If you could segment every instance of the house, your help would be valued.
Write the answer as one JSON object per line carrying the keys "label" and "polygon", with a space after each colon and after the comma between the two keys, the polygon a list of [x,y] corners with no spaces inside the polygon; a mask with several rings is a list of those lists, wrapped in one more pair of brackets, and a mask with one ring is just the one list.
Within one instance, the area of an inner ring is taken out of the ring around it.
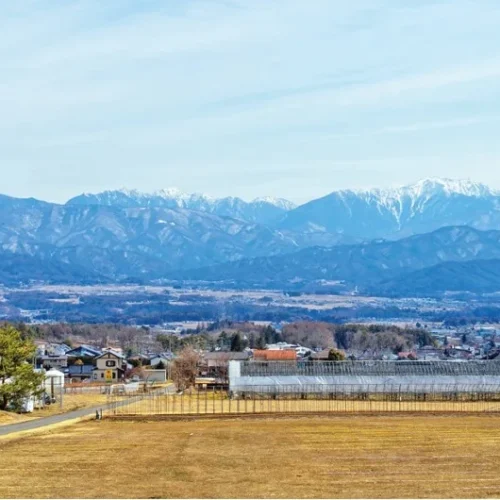
{"label": "house", "polygon": [[297,355],[298,356],[302,358],[310,355],[314,352],[312,350],[306,347],[300,346],[299,346],[295,348]]}
{"label": "house", "polygon": [[119,355],[122,356],[124,355],[123,350],[121,347],[113,346],[108,346],[102,349],[103,352],[114,352],[114,353]]}
{"label": "house", "polygon": [[213,383],[223,384],[227,383],[229,361],[247,361],[250,357],[250,352],[226,352],[218,351],[216,352],[208,352],[204,353],[199,364],[199,375],[203,377],[213,378]]}
{"label": "house", "polygon": [[472,359],[474,355],[474,352],[472,348],[468,347],[453,347],[451,348],[446,350],[447,355],[452,358],[465,360]]}
{"label": "house", "polygon": [[157,355],[150,359],[150,366],[154,368],[155,367],[159,365],[160,363],[164,365],[162,366],[167,366],[170,361],[168,358],[160,355]]}
{"label": "house", "polygon": [[398,353],[398,359],[401,360],[415,360],[417,359],[417,355],[415,352],[411,351],[402,351]]}
{"label": "house", "polygon": [[253,353],[254,360],[259,361],[297,361],[297,354],[295,350],[254,350]]}
{"label": "house", "polygon": [[41,356],[46,354],[46,351],[47,345],[46,341],[35,339],[34,342],[36,349],[36,356]]}
{"label": "house", "polygon": [[38,366],[45,368],[56,368],[54,369],[66,368],[68,365],[68,357],[65,355],[58,355],[60,356],[52,355],[43,355],[37,357],[36,362]]}
{"label": "house", "polygon": [[127,365],[125,358],[112,352],[108,351],[103,353],[95,358],[96,366],[93,371],[93,379],[96,381],[111,382],[123,379]]}
{"label": "house", "polygon": [[302,346],[298,344],[292,344],[284,342],[280,342],[273,344],[267,344],[267,350],[295,350],[298,357],[304,357],[310,355],[313,351],[310,349]]}
{"label": "house", "polygon": [[416,355],[419,360],[440,360],[445,359],[444,349],[431,346],[425,346],[416,350]]}
{"label": "house", "polygon": [[72,349],[66,353],[66,357],[77,358],[94,358],[101,355],[102,351],[90,346],[86,345],[82,345],[78,347],[73,349]]}
{"label": "house", "polygon": [[74,364],[76,365],[71,365],[64,369],[64,372],[70,382],[81,382],[92,378],[92,374],[95,367],[91,364]]}
{"label": "house", "polygon": [[46,346],[46,350],[45,354],[51,356],[61,356],[65,355],[68,351],[72,350],[72,348],[65,344],[61,344],[55,343],[57,344],[50,344]]}
{"label": "house", "polygon": [[217,352],[208,352],[203,355],[202,361],[208,369],[223,366],[228,366],[229,361],[235,360],[238,361],[243,361],[248,360],[250,356],[249,352],[225,352],[219,351]]}
{"label": "house", "polygon": [[136,366],[144,366],[150,363],[148,362],[150,361],[148,356],[142,354],[138,354],[127,358],[127,361]]}
{"label": "house", "polygon": [[299,344],[290,344],[286,342],[277,342],[279,343],[271,344],[267,344],[267,350],[288,350],[295,349],[300,346],[297,345]]}

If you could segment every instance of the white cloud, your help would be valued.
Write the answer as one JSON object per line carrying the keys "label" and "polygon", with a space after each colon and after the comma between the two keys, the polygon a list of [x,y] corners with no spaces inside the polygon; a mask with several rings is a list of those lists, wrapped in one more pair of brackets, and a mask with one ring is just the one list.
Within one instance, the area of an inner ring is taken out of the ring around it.
{"label": "white cloud", "polygon": [[[386,0],[358,0],[351,2],[324,0],[240,0],[236,1],[190,0],[179,2],[117,0],[66,2],[48,2],[13,3],[0,14],[0,70],[3,76],[0,85],[0,165],[16,165],[16,175],[9,173],[4,180],[5,189],[26,194],[48,193],[54,182],[76,192],[85,181],[86,163],[91,157],[103,187],[119,174],[128,186],[149,181],[151,186],[177,184],[189,191],[196,178],[190,172],[219,172],[221,168],[233,168],[233,185],[223,184],[208,173],[202,182],[213,183],[213,189],[193,186],[195,190],[251,189],[260,174],[259,189],[276,181],[267,171],[285,172],[284,165],[294,164],[295,176],[313,162],[323,174],[323,183],[354,183],[355,177],[344,170],[337,179],[327,167],[335,162],[364,161],[363,154],[389,158],[404,134],[405,161],[441,149],[441,174],[452,176],[456,158],[464,155],[460,148],[487,147],[493,155],[497,150],[486,129],[500,112],[498,93],[500,74],[499,42],[500,4],[489,0],[445,2],[394,2]],[[47,186],[28,182],[34,165],[43,165]],[[281,172],[283,197],[299,189]],[[470,132],[452,149],[450,133],[459,128]],[[68,163],[83,170],[67,178],[60,173]],[[381,136],[377,143],[367,140],[364,152],[355,141],[371,136]],[[386,170],[387,182],[401,174]]]}

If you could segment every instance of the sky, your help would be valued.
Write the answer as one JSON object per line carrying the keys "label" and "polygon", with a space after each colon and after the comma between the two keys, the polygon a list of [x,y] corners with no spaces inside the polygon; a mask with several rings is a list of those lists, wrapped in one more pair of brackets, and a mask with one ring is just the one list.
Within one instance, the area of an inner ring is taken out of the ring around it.
{"label": "sky", "polygon": [[278,196],[300,203],[343,188],[391,187],[411,183],[426,177],[468,178],[500,189],[500,2],[496,0],[194,0],[22,0],[4,3],[0,12],[0,193],[63,202],[76,194],[125,187],[147,192],[172,187],[219,197],[230,195],[251,199],[260,196]]}

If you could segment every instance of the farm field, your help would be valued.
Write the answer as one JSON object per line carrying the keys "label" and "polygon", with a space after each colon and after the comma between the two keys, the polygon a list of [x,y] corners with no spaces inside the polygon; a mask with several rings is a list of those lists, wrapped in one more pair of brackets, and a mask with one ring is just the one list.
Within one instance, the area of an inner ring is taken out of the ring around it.
{"label": "farm field", "polygon": [[63,403],[62,408],[59,402],[49,405],[48,405],[41,409],[35,409],[32,413],[18,414],[11,412],[0,412],[0,426],[17,423],[67,412],[83,408],[101,404],[106,404],[108,396],[103,394],[88,392],[90,393],[65,394],[63,398]]}
{"label": "farm field", "polygon": [[124,422],[109,420],[87,422],[47,433],[0,444],[2,467],[0,471],[0,498],[42,498],[80,497],[85,498],[162,498],[239,498],[351,498],[368,497],[391,498],[460,498],[499,497],[500,489],[497,473],[500,463],[500,429],[498,416],[490,415],[394,415],[390,416],[349,416],[240,420],[218,419],[214,420],[154,422]]}

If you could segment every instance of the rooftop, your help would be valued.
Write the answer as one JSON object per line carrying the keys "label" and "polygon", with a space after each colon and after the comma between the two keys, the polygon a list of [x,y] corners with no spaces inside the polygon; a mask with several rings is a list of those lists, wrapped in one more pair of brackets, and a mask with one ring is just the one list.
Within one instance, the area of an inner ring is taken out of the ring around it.
{"label": "rooftop", "polygon": [[293,361],[297,359],[297,354],[295,350],[254,350],[254,359],[258,360],[273,361]]}

